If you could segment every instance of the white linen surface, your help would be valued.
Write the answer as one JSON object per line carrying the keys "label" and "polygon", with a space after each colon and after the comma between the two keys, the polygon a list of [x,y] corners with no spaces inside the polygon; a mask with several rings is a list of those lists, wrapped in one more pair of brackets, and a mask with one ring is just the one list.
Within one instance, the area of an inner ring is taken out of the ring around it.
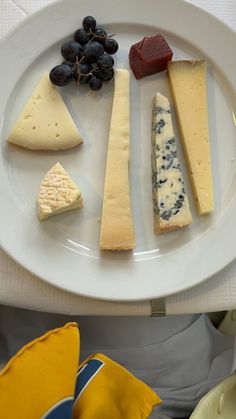
{"label": "white linen surface", "polygon": [[[0,250],[0,303],[3,304],[43,311],[68,314],[101,315],[150,315],[151,311],[151,307],[149,302],[126,304],[112,303],[94,300],[73,295],[50,286],[41,281],[27,272]],[[202,284],[188,291],[166,298],[166,310],[167,314],[176,314],[208,312],[212,311],[234,309],[236,306],[236,262],[233,262],[221,272]],[[1,0],[0,5],[0,38],[17,24],[33,12],[54,0]],[[236,29],[236,0],[191,0],[191,2],[204,8],[217,16]]]}

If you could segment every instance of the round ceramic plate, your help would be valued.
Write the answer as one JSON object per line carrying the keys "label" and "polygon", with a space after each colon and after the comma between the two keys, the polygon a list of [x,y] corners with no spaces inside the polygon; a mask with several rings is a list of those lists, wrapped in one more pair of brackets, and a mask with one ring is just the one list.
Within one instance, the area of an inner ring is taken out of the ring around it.
{"label": "round ceramic plate", "polygon": [[[29,18],[5,39],[0,46],[1,65],[0,70],[1,92],[0,110],[1,124],[0,182],[0,236],[2,247],[18,262],[39,277],[54,285],[82,295],[110,300],[134,300],[161,297],[186,289],[201,282],[228,264],[236,255],[236,149],[235,124],[236,90],[235,33],[219,21],[198,8],[179,0],[121,0],[116,2],[105,0],[84,2],[76,0],[67,0],[55,3]],[[99,238],[106,154],[114,83],[109,83],[99,92],[90,92],[85,88],[78,88],[74,85],[61,90],[64,99],[84,139],[84,144],[77,148],[63,152],[32,152],[9,145],[6,140],[21,109],[43,72],[61,62],[60,46],[81,24],[82,18],[89,14],[94,15],[101,26],[106,28],[109,34],[115,33],[120,46],[116,59],[116,67],[129,68],[128,53],[130,46],[144,37],[157,33],[164,35],[174,51],[174,60],[205,58],[208,62],[208,87],[210,132],[216,209],[212,216],[198,217],[195,210],[177,130],[175,126],[181,163],[183,169],[194,220],[192,226],[184,230],[155,237],[153,230],[150,151],[152,97],[158,91],[171,98],[165,71],[137,82],[131,74],[131,157],[130,174],[133,214],[135,223],[137,247],[134,252],[99,252]],[[40,183],[47,170],[58,161],[61,162],[82,190],[84,197],[84,209],[53,217],[43,222],[38,221],[36,213],[36,199]]]}

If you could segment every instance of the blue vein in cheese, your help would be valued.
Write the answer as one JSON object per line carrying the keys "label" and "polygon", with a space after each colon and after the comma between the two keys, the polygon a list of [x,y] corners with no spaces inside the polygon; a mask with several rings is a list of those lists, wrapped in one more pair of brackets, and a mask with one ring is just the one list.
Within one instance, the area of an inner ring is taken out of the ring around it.
{"label": "blue vein in cheese", "polygon": [[155,232],[160,233],[174,230],[188,225],[192,222],[192,218],[189,205],[182,174],[177,154],[176,142],[173,129],[169,102],[167,98],[159,93],[157,93],[154,100],[152,127],[152,175],[153,197],[154,218]]}

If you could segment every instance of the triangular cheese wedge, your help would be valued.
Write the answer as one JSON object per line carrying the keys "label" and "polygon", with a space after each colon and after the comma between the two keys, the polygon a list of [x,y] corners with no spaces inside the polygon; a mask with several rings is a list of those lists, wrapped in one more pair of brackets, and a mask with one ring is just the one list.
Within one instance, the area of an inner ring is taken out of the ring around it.
{"label": "triangular cheese wedge", "polygon": [[38,216],[41,221],[51,216],[71,210],[82,207],[83,203],[81,192],[65,170],[60,163],[56,163],[46,174],[41,184],[37,202],[38,204]]}
{"label": "triangular cheese wedge", "polygon": [[135,248],[135,240],[134,225],[132,216],[130,192],[129,177],[130,139],[130,74],[128,70],[118,69],[116,72],[114,94],[108,145],[106,169],[103,202],[101,226],[100,239],[100,248],[104,250],[130,250]]}
{"label": "triangular cheese wedge", "polygon": [[168,62],[168,75],[176,112],[178,125],[185,155],[196,205],[199,215],[207,214],[214,210],[214,197],[212,173],[210,145],[208,125],[207,81],[206,72],[206,60],[184,60],[182,61],[176,61]]}
{"label": "triangular cheese wedge", "polygon": [[161,94],[157,93],[154,99],[152,127],[152,180],[154,212],[154,223],[155,233],[158,234],[176,230],[191,224],[192,218],[190,210],[183,177],[178,157],[176,141],[173,129],[171,112],[169,100]]}
{"label": "triangular cheese wedge", "polygon": [[40,80],[20,115],[11,134],[8,139],[8,142],[33,150],[62,150],[71,148],[76,146],[83,142],[81,137],[69,112],[63,100],[59,91],[50,81],[48,74],[47,72]]}

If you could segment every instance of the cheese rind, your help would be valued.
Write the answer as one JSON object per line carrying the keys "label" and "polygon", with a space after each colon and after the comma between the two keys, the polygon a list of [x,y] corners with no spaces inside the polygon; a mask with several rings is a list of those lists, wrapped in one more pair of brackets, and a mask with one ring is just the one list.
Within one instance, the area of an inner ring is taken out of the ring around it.
{"label": "cheese rind", "polygon": [[169,100],[158,92],[154,99],[153,109],[152,132],[152,178],[154,221],[154,229],[157,234],[175,230],[191,224],[192,218],[183,178],[177,154],[176,142],[173,130]]}
{"label": "cheese rind", "polygon": [[129,179],[129,161],[130,157],[129,142],[130,141],[129,112],[130,103],[129,96],[129,84],[130,74],[128,70],[118,69],[116,72],[114,94],[111,119],[107,156],[103,202],[100,239],[100,248],[104,250],[126,250],[133,249],[135,245],[134,227],[132,218],[130,194]]}
{"label": "cheese rind", "polygon": [[206,61],[201,60],[195,61],[176,61],[168,63],[168,75],[177,115],[177,119],[184,151],[186,159],[196,205],[199,215],[209,213],[214,210],[214,200],[210,149],[208,127],[208,112],[207,95],[206,72]]}
{"label": "cheese rind", "polygon": [[69,175],[65,170],[60,163],[56,163],[46,174],[40,186],[37,202],[38,206],[38,216],[41,221],[53,215],[59,214],[67,211],[83,207],[83,202],[82,195],[76,184],[72,180]]}
{"label": "cheese rind", "polygon": [[17,120],[15,125],[8,139],[8,142],[33,150],[62,150],[74,147],[82,143],[83,141],[67,108],[58,89],[50,82],[48,73],[45,73],[39,81]]}

